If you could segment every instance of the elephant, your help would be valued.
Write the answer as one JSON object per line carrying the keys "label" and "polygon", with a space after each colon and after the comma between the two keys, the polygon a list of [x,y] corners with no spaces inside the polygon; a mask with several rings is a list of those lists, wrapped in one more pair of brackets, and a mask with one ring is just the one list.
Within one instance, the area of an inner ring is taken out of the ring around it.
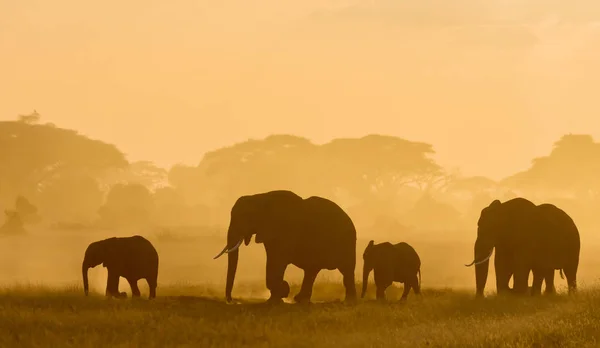
{"label": "elephant", "polygon": [[93,242],[87,247],[82,264],[82,270],[84,290],[86,297],[89,291],[88,278],[88,269],[93,268],[101,263],[108,270],[108,276],[105,296],[109,297],[122,298],[127,296],[124,292],[118,293],[119,277],[124,277],[129,282],[132,293],[132,297],[140,297],[140,292],[136,282],[143,277],[147,281],[149,288],[149,299],[155,298],[156,294],[159,260],[158,254],[152,243],[142,236],[135,235],[128,237],[115,237]]}
{"label": "elephant", "polygon": [[269,303],[278,303],[289,296],[290,286],[284,279],[284,274],[288,265],[292,264],[305,271],[300,291],[293,299],[298,303],[310,303],[314,281],[321,269],[338,270],[342,275],[346,293],[345,300],[350,303],[356,299],[355,275],[356,249],[356,231],[353,221],[342,208],[330,200],[315,195],[304,199],[290,190],[274,190],[240,197],[233,204],[227,235],[227,245],[214,259],[218,258],[226,252],[228,256],[228,263],[225,294],[226,302],[232,302],[231,295],[239,258],[239,248],[243,241],[247,247],[255,234],[255,242],[264,244],[266,255],[266,287],[270,292]]}
{"label": "elephant", "polygon": [[368,244],[363,254],[364,265],[361,298],[364,298],[367,290],[368,278],[372,269],[374,273],[376,288],[376,298],[379,300],[385,300],[385,291],[394,281],[404,283],[404,290],[400,301],[405,301],[411,288],[417,296],[420,294],[421,281],[421,262],[419,256],[412,246],[404,242],[393,244],[389,242],[383,242],[375,245],[372,239]]}
{"label": "elephant", "polygon": [[[563,210],[552,204],[546,203],[537,206],[545,222],[548,231],[557,230],[556,239],[558,240],[547,242],[547,251],[546,258],[548,262],[548,267],[539,266],[533,269],[533,275],[532,294],[537,295],[541,293],[541,285],[542,281],[546,281],[546,288],[545,292],[551,294],[555,293],[554,280],[554,275],[555,269],[559,269],[561,278],[563,278],[563,270],[567,280],[568,288],[570,293],[576,292],[577,288],[576,274],[578,269],[580,250],[580,238],[578,229],[572,218]],[[553,232],[549,232],[551,236]]]}
{"label": "elephant", "polygon": [[[542,281],[546,280],[546,288],[549,293],[554,292],[554,269],[564,270],[571,294],[576,288],[576,276],[579,260],[580,242],[578,229],[572,219],[562,210],[551,204],[537,205],[521,196],[502,203],[495,199],[489,206],[482,209],[478,223],[477,237],[474,248],[474,261],[466,267],[475,265],[476,281],[476,295],[482,297],[488,273],[489,260],[495,248],[495,266],[497,294],[507,293],[524,294],[528,291],[529,272],[533,272],[534,280],[532,288],[532,295],[540,294]],[[508,288],[511,275],[513,279],[513,289]]]}

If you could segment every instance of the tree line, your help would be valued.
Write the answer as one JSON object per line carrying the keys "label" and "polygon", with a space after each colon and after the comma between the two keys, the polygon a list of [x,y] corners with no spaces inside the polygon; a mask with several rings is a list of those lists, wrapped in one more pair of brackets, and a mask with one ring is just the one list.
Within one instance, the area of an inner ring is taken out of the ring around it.
{"label": "tree line", "polygon": [[599,201],[600,145],[589,135],[567,134],[558,139],[547,156],[533,159],[530,168],[498,181],[483,177],[464,177],[437,164],[432,156],[435,152],[431,144],[406,140],[398,137],[373,134],[358,138],[343,138],[319,145],[299,136],[281,134],[244,141],[203,154],[197,166],[177,165],[167,169],[148,161],[131,161],[114,145],[91,139],[75,131],[41,123],[38,115],[25,115],[14,121],[0,122],[0,207],[5,211],[0,231],[18,233],[25,231],[24,226],[37,224],[107,228],[127,226],[160,226],[168,228],[187,226],[221,226],[227,224],[231,207],[238,196],[277,189],[290,189],[302,196],[318,195],[334,200],[348,212],[358,227],[381,231],[413,232],[418,230],[445,231],[472,229],[481,209],[495,199],[504,200],[518,196],[525,196],[535,201],[552,201],[569,211],[579,225],[594,224]]}

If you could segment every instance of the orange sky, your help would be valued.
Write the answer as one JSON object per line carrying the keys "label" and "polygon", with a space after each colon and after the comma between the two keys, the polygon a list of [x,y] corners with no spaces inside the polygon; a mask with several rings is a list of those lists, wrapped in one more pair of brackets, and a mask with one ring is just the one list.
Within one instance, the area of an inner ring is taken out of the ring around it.
{"label": "orange sky", "polygon": [[118,145],[132,159],[149,159],[166,166],[178,162],[196,164],[205,151],[252,137],[263,137],[272,133],[290,133],[307,137],[318,143],[337,137],[356,137],[375,132],[434,144],[440,164],[461,168],[464,173],[499,178],[527,167],[532,157],[547,154],[553,141],[565,133],[588,133],[600,140],[600,103],[596,102],[600,72],[600,5],[588,0],[561,5],[556,1],[488,1],[485,5],[470,0],[408,2],[385,0],[365,1],[215,0],[142,1],[8,0],[0,2],[0,119],[12,119],[35,108],[45,120]]}

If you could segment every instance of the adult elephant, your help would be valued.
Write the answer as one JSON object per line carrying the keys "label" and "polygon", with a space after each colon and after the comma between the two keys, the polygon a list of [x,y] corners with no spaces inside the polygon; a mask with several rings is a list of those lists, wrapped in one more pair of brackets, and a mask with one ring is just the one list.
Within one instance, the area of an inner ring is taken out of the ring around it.
{"label": "adult elephant", "polygon": [[283,279],[287,265],[292,264],[305,271],[300,292],[293,298],[297,302],[310,302],[313,285],[318,273],[324,269],[331,270],[338,269],[343,276],[343,281],[346,291],[346,300],[356,300],[355,276],[356,250],[356,229],[350,217],[335,203],[325,198],[314,196],[305,199],[288,190],[277,190],[251,195],[246,195],[239,198],[232,207],[226,247],[214,258],[220,257],[224,253],[228,253],[228,264],[225,294],[228,303],[233,299],[231,295],[238,262],[239,248],[243,241],[247,246],[255,234],[255,243],[263,243],[266,251],[266,285],[271,294],[268,301],[279,301],[289,295],[289,284]]}
{"label": "adult elephant", "polygon": [[118,289],[120,277],[124,277],[129,283],[132,291],[132,297],[140,297],[140,292],[136,282],[140,279],[146,279],[149,287],[149,299],[155,298],[156,292],[159,260],[157,251],[153,246],[150,241],[139,235],[128,237],[114,237],[94,242],[87,247],[82,264],[82,270],[84,290],[86,297],[89,291],[88,276],[88,269],[96,266],[102,263],[108,272],[106,291],[106,296],[119,298],[125,297],[125,293],[119,293]]}
{"label": "adult elephant", "polygon": [[547,235],[554,238],[543,239],[544,259],[533,270],[533,281],[532,288],[533,294],[541,294],[541,282],[546,281],[546,293],[555,293],[554,280],[554,273],[555,269],[560,270],[561,278],[564,271],[570,293],[574,292],[577,288],[576,275],[578,268],[580,252],[580,238],[578,229],[572,218],[564,211],[552,204],[545,203],[537,206],[543,221],[543,226],[547,226],[546,231]]}
{"label": "adult elephant", "polygon": [[514,279],[512,292],[522,294],[527,292],[529,275],[532,270],[534,274],[533,294],[539,293],[542,281],[546,279],[546,287],[552,292],[554,288],[553,283],[554,269],[564,270],[569,286],[569,293],[576,289],[576,274],[578,266],[580,243],[578,230],[573,221],[565,212],[550,204],[537,205],[526,199],[519,197],[502,203],[495,199],[490,205],[482,210],[478,223],[477,239],[474,248],[474,261],[467,266],[475,265],[476,281],[476,294],[482,297],[487,279],[490,258],[495,247],[495,261],[496,284],[498,294],[510,292],[509,283],[511,275]]}

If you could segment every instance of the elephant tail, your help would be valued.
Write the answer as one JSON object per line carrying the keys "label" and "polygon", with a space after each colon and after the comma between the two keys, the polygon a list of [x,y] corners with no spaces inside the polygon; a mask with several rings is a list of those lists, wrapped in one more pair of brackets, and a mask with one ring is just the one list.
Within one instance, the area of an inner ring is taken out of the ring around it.
{"label": "elephant tail", "polygon": [[563,279],[564,279],[563,273],[563,269],[561,268],[559,273],[562,280]]}
{"label": "elephant tail", "polygon": [[418,274],[418,276],[419,280],[418,278],[419,283],[418,284],[420,289],[421,287],[421,282],[422,284],[421,279],[421,271],[419,267]]}

